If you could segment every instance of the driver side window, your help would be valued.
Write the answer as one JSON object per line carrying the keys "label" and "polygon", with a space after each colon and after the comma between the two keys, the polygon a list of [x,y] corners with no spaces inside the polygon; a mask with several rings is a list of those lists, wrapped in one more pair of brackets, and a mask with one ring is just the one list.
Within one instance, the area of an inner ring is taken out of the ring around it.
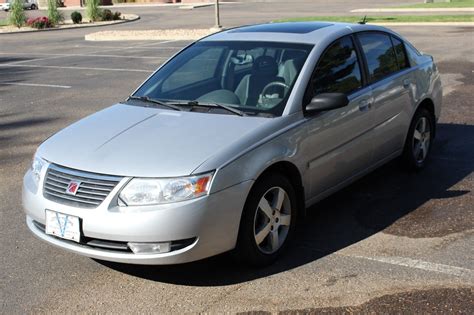
{"label": "driver side window", "polygon": [[312,82],[313,96],[323,93],[334,93],[336,92],[348,94],[362,87],[362,78],[360,66],[353,41],[349,35],[336,41],[324,52],[317,65]]}

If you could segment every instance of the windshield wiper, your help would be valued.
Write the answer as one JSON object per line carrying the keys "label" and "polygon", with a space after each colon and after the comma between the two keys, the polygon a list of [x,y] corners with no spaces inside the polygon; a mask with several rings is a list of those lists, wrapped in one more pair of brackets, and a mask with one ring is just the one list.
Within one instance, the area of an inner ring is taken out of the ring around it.
{"label": "windshield wiper", "polygon": [[193,101],[189,101],[187,104],[191,106],[199,106],[216,107],[221,108],[240,116],[246,116],[246,114],[242,111],[237,109],[230,106],[225,105],[217,103],[211,103],[199,102],[195,100]]}
{"label": "windshield wiper", "polygon": [[151,98],[147,96],[129,96],[127,100],[131,100],[129,99],[136,100],[140,100],[140,101],[152,103],[160,105],[174,110],[181,111],[182,109],[177,106],[155,99]]}

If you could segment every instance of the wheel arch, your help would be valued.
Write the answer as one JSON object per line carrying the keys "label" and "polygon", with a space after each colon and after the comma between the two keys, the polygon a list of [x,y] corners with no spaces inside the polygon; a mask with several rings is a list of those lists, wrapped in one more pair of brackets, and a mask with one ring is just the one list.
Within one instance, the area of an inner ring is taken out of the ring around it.
{"label": "wheel arch", "polygon": [[265,168],[257,177],[250,191],[260,179],[270,174],[274,173],[278,173],[286,177],[290,182],[295,190],[297,197],[297,210],[299,214],[304,215],[305,213],[305,196],[304,187],[303,183],[302,176],[297,166],[291,162],[284,160],[273,163]]}
{"label": "wheel arch", "polygon": [[412,120],[415,115],[416,112],[423,108],[427,110],[431,113],[433,121],[433,138],[435,138],[436,134],[436,117],[435,106],[433,100],[429,98],[425,98],[419,103],[413,115]]}

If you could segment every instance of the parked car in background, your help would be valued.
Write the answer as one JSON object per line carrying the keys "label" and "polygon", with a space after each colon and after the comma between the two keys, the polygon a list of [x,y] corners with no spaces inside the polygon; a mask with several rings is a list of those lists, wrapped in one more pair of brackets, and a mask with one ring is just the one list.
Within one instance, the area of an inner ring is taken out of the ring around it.
{"label": "parked car in background", "polygon": [[[38,5],[37,0],[23,0],[23,8],[26,9],[34,10],[38,9]],[[12,1],[13,0],[6,0],[8,1],[4,3],[0,3],[0,10],[7,11],[9,11],[11,7]]]}
{"label": "parked car in background", "polygon": [[57,133],[40,145],[24,178],[22,198],[28,227],[40,239],[69,251],[98,259],[137,264],[173,264],[189,262],[232,250],[241,259],[256,266],[273,263],[287,246],[295,231],[297,219],[310,206],[391,160],[400,156],[410,170],[422,169],[430,154],[441,109],[442,93],[440,75],[432,57],[421,53],[399,34],[380,26],[340,23],[300,22],[256,25],[231,29],[206,37],[185,48],[159,68],[126,100],[83,119]]}

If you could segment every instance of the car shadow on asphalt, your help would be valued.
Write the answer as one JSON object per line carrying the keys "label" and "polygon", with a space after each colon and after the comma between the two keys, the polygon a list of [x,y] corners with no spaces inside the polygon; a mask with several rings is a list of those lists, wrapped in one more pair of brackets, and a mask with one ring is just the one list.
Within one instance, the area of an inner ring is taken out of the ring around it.
{"label": "car shadow on asphalt", "polygon": [[[15,83],[20,83],[26,81],[30,75],[34,70],[28,67],[21,67],[21,64],[14,64],[16,63],[27,62],[32,61],[32,58],[28,58],[4,57],[0,57],[0,95],[2,95],[4,89],[9,89],[12,87],[4,84],[6,83],[10,84]],[[13,65],[9,64],[13,63]]]}
{"label": "car shadow on asphalt", "polygon": [[[468,176],[472,176],[474,168],[474,126],[457,124],[439,124],[437,137],[430,162],[423,171],[416,173],[405,172],[397,160],[391,162],[330,197],[309,208],[304,219],[300,221],[292,244],[276,263],[268,267],[259,269],[246,267],[234,261],[230,255],[226,254],[187,264],[168,266],[151,266],[131,265],[109,262],[97,261],[105,266],[124,273],[149,280],[182,285],[197,286],[216,286],[236,284],[272,275],[305,265],[367,238],[379,232],[416,238],[441,236],[469,229],[473,218],[466,218],[468,204],[462,201],[471,192],[457,187]],[[451,200],[450,204],[439,201],[447,199]]]}

